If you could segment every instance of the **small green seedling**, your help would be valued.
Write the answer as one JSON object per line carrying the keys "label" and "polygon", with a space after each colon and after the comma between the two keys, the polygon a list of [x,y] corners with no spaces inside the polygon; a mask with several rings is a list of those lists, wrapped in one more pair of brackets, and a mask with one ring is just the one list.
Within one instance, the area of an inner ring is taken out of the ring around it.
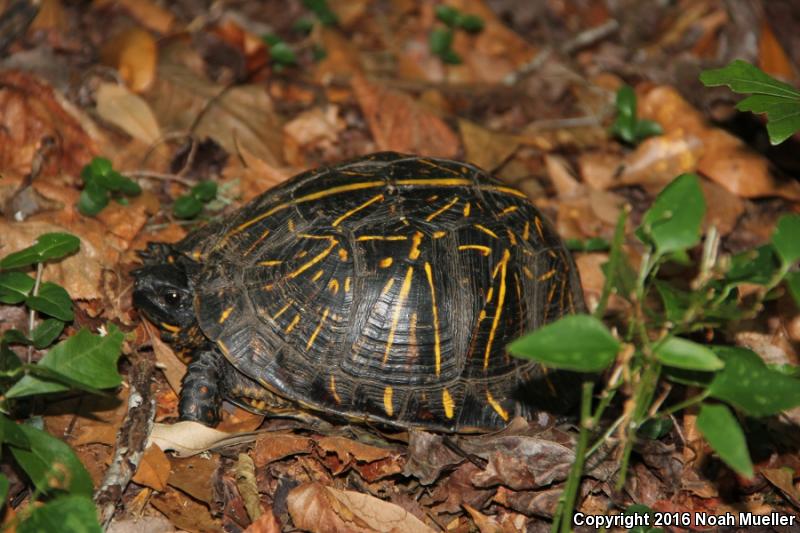
{"label": "small green seedling", "polygon": [[338,19],[335,13],[330,8],[326,0],[303,0],[303,5],[316,16],[317,19],[324,25],[329,26],[333,26],[338,23]]}
{"label": "small green seedling", "polygon": [[85,215],[94,216],[101,212],[108,204],[111,198],[122,204],[127,203],[127,198],[141,194],[141,187],[134,181],[114,170],[109,159],[96,157],[82,169],[81,176],[84,183],[84,187],[80,195],[78,203],[78,211]]}
{"label": "small green seedling", "polygon": [[272,34],[267,34],[261,37],[262,39],[269,49],[271,58],[276,67],[280,69],[295,65],[297,64],[296,54],[289,44],[282,40],[279,36]]}
{"label": "small green seedling", "polygon": [[633,88],[627,85],[624,85],[617,91],[615,105],[617,113],[615,120],[611,127],[612,134],[623,141],[628,144],[635,145],[649,137],[662,134],[663,130],[659,124],[650,120],[640,120],[637,118],[636,103],[636,96]]}
{"label": "small green seedling", "polygon": [[478,33],[484,29],[484,21],[477,15],[463,13],[454,7],[446,5],[438,5],[435,10],[437,19],[444,23],[447,27],[437,27],[432,30],[429,37],[429,46],[432,53],[436,55],[444,62],[448,64],[460,64],[463,59],[451,48],[455,30],[461,30],[471,33]]}
{"label": "small green seedling", "polygon": [[767,114],[767,129],[772,145],[779,144],[800,130],[800,91],[788,84],[775,79],[756,67],[742,60],[735,60],[724,68],[704,71],[699,78],[705,86],[727,86],[738,94],[751,94],[735,106],[741,111]]}
{"label": "small green seedling", "polygon": [[199,215],[205,205],[215,199],[217,195],[217,184],[213,181],[207,180],[199,183],[191,188],[188,193],[178,198],[173,205],[173,213],[177,218],[184,219],[192,219]]}

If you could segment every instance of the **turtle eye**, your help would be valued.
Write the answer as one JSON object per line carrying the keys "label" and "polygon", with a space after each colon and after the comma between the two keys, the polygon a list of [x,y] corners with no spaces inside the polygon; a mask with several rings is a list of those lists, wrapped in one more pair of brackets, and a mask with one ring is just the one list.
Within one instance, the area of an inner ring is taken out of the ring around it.
{"label": "turtle eye", "polygon": [[173,290],[169,290],[164,293],[164,300],[167,305],[172,306],[177,306],[180,302],[180,296],[177,291]]}

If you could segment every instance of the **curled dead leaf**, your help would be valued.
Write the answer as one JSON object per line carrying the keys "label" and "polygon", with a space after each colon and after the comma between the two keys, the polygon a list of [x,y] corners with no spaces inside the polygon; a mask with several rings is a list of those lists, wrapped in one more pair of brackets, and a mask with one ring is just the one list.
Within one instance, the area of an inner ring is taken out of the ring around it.
{"label": "curled dead leaf", "polygon": [[253,432],[237,434],[232,434],[217,430],[192,421],[182,421],[174,424],[165,424],[155,423],[148,442],[156,444],[164,451],[174,451],[178,457],[188,457],[214,448],[254,441],[257,434]]}
{"label": "curled dead leaf", "polygon": [[402,533],[433,533],[433,530],[416,517],[397,505],[384,501],[369,495],[351,491],[342,491],[313,482],[300,485],[292,490],[287,499],[289,513],[296,527],[318,533],[350,532],[357,533]]}
{"label": "curled dead leaf", "polygon": [[103,63],[111,67],[116,68],[131,90],[138,93],[143,92],[151,87],[155,79],[158,54],[155,40],[147,30],[139,27],[134,27],[125,30],[116,35],[103,44],[100,53],[100,58]]}
{"label": "curled dead leaf", "polygon": [[309,438],[285,433],[265,433],[260,435],[255,445],[253,456],[256,466],[260,468],[270,463],[281,459],[288,456],[299,454],[307,454],[312,452],[313,441]]}
{"label": "curled dead leaf", "polygon": [[96,94],[98,115],[108,122],[115,125],[132,137],[139,140],[148,145],[156,143],[161,137],[161,132],[157,121],[146,101],[123,86],[112,83],[104,83],[99,86]]}
{"label": "curled dead leaf", "polygon": [[492,171],[508,159],[518,149],[518,144],[514,136],[491,131],[467,120],[460,119],[458,123],[467,161],[476,165],[488,171]]}

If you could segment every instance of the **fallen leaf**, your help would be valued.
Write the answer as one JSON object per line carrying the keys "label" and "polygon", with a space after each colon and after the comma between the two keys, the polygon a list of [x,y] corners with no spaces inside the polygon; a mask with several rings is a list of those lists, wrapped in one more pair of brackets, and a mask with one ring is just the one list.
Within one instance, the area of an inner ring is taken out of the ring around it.
{"label": "fallen leaf", "polygon": [[551,182],[555,189],[556,193],[559,198],[567,198],[577,195],[581,186],[573,174],[566,159],[560,156],[549,154],[545,154],[544,159],[547,172]]}
{"label": "fallen leaf", "polygon": [[416,517],[400,507],[372,496],[351,491],[343,491],[312,482],[298,486],[291,491],[287,499],[289,513],[296,527],[317,533],[338,532],[369,533],[377,532],[418,533],[433,533],[433,530]]}
{"label": "fallen leaf", "polygon": [[210,505],[214,502],[214,478],[220,465],[217,457],[211,458],[200,455],[187,458],[169,458],[170,464],[170,472],[167,483],[200,501]]}
{"label": "fallen leaf", "polygon": [[176,528],[198,533],[217,532],[222,530],[222,525],[219,520],[213,518],[208,508],[175,490],[167,488],[167,492],[155,494],[151,500],[151,504],[168,518]]}
{"label": "fallen leaf", "polygon": [[602,190],[606,190],[614,186],[617,180],[617,174],[622,168],[622,159],[619,154],[607,152],[598,152],[594,151],[585,153],[578,155],[578,161],[579,173],[584,183],[593,189]]}
{"label": "fallen leaf", "polygon": [[321,45],[326,52],[326,56],[317,64],[313,75],[318,82],[327,85],[335,78],[348,78],[359,75],[362,71],[358,50],[351,41],[336,28],[322,26],[320,33]]}
{"label": "fallen leaf", "polygon": [[574,450],[568,445],[536,437],[516,436],[509,436],[491,440],[490,448],[478,454],[489,460],[486,468],[473,476],[473,482],[478,487],[489,487],[500,484],[519,491],[540,488],[565,479],[574,460]]}
{"label": "fallen leaf", "polygon": [[176,394],[180,394],[182,379],[186,372],[186,364],[179,359],[169,345],[163,342],[148,323],[144,323],[144,327],[147,333],[148,339],[153,348],[157,363],[157,367],[163,372],[171,388]]}
{"label": "fallen leaf", "polygon": [[155,40],[147,30],[139,27],[132,27],[117,34],[102,45],[100,52],[100,58],[102,63],[118,70],[120,75],[133,92],[140,93],[146,91],[151,87],[155,79],[158,54]]}
{"label": "fallen leaf", "polygon": [[99,7],[112,4],[122,7],[134,18],[145,27],[162,34],[168,34],[173,26],[175,21],[175,17],[172,13],[148,0],[101,0],[94,3]]}
{"label": "fallen leaf", "polygon": [[624,158],[622,172],[615,185],[640,185],[653,196],[659,192],[678,175],[695,170],[703,152],[703,142],[698,138],[687,132],[677,130],[658,136],[648,138],[639,144],[634,151]]}
{"label": "fallen leaf", "polygon": [[458,138],[440,118],[413,100],[409,95],[371,83],[361,76],[355,76],[351,83],[362,111],[368,123],[378,149],[450,158],[455,157],[459,148]]}
{"label": "fallen leaf", "polygon": [[281,533],[282,530],[280,524],[271,509],[267,509],[259,518],[251,523],[244,531],[244,533]]}
{"label": "fallen leaf", "polygon": [[162,493],[166,487],[167,481],[170,475],[170,462],[162,450],[156,444],[152,444],[145,450],[138,467],[132,479],[136,483],[149,487]]}
{"label": "fallen leaf", "polygon": [[464,119],[459,119],[458,123],[467,161],[490,172],[501,165],[519,148],[515,136],[492,131]]}
{"label": "fallen leaf", "polygon": [[281,459],[288,456],[311,453],[313,441],[309,438],[285,433],[265,433],[260,435],[255,445],[253,453],[253,458],[256,466],[260,468],[270,463]]}
{"label": "fallen leaf", "polygon": [[211,449],[255,440],[256,434],[252,432],[234,435],[214,429],[193,421],[183,421],[173,424],[167,424],[155,423],[148,442],[156,444],[164,451],[174,451],[178,457],[187,457],[198,454]]}
{"label": "fallen leaf", "polygon": [[292,165],[302,167],[307,165],[304,154],[315,149],[324,152],[332,151],[339,134],[346,126],[343,120],[339,116],[339,108],[333,104],[324,107],[316,107],[302,113],[284,125],[285,140],[284,149],[284,155],[287,162]]}
{"label": "fallen leaf", "polygon": [[464,508],[472,518],[481,533],[504,533],[503,529],[495,517],[485,515],[476,509],[468,505],[463,505]]}
{"label": "fallen leaf", "polygon": [[98,151],[95,143],[68,109],[63,106],[56,93],[51,87],[30,74],[17,71],[0,72],[0,169],[22,175],[28,174],[31,170],[31,164],[44,139],[57,140],[58,149],[47,158],[41,172],[42,177],[62,174],[76,176]]}
{"label": "fallen leaf", "polygon": [[745,202],[739,197],[720,185],[707,179],[701,179],[701,185],[707,207],[704,220],[704,233],[712,225],[716,227],[721,236],[728,235],[737,225],[739,218],[745,211]]}
{"label": "fallen leaf", "polygon": [[255,465],[251,457],[245,453],[240,453],[234,469],[235,480],[237,488],[243,500],[246,509],[251,521],[255,521],[262,515],[262,511],[256,479]]}
{"label": "fallen leaf", "polygon": [[155,144],[161,137],[161,132],[157,121],[146,101],[123,86],[112,83],[103,83],[98,87],[96,95],[98,115],[108,122],[115,125],[132,137],[148,145]]}
{"label": "fallen leaf", "polygon": [[158,67],[158,78],[147,98],[164,131],[185,131],[191,129],[196,138],[212,137],[229,153],[237,154],[237,146],[242,146],[255,156],[276,167],[281,165],[283,145],[282,120],[274,110],[272,101],[264,87],[255,85],[240,85],[228,87],[211,82],[175,59],[188,46],[184,43],[176,43],[173,50],[165,51]]}
{"label": "fallen leaf", "polygon": [[105,533],[173,533],[175,529],[171,522],[165,516],[139,516],[141,517],[126,518],[118,520],[112,520]]}
{"label": "fallen leaf", "polygon": [[36,16],[29,26],[29,31],[46,30],[64,30],[68,28],[68,20],[63,6],[60,0],[43,0],[40,5]]}
{"label": "fallen leaf", "polygon": [[758,50],[759,48],[758,66],[766,73],[784,80],[790,81],[797,79],[797,72],[794,67],[792,62],[776,37],[771,28],[768,18],[765,15],[762,19],[760,28]]}
{"label": "fallen leaf", "polygon": [[464,458],[448,448],[443,442],[444,436],[428,432],[415,430],[409,432],[408,459],[404,469],[404,475],[416,477],[422,485],[431,485],[438,479],[444,470],[452,468],[463,462]]}

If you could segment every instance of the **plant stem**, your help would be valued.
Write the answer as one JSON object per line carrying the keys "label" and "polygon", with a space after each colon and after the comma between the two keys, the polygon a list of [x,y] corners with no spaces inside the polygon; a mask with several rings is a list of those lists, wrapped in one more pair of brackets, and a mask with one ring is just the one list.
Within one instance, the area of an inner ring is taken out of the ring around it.
{"label": "plant stem", "polygon": [[573,513],[585,461],[591,423],[591,410],[593,382],[585,381],[582,388],[581,411],[580,428],[574,462],[570,471],[557,513],[557,519],[553,525],[553,532],[570,533]]}
{"label": "plant stem", "polygon": [[597,306],[593,314],[597,318],[602,318],[605,312],[613,287],[621,259],[622,249],[622,243],[625,235],[624,231],[628,215],[630,211],[630,206],[626,204],[620,213],[617,222],[607,265],[606,276],[601,295]]}
{"label": "plant stem", "polygon": [[701,393],[671,406],[652,417],[652,418],[668,416],[676,412],[696,404],[707,398],[710,394],[710,390],[706,389]]}
{"label": "plant stem", "polygon": [[[37,265],[37,268],[34,287],[32,291],[32,296],[37,296],[41,283],[43,272],[44,264],[40,261]],[[36,312],[33,308],[29,310],[28,333],[29,338],[32,337],[36,319]],[[33,346],[29,345],[27,348],[27,363],[31,364],[33,350]]]}

